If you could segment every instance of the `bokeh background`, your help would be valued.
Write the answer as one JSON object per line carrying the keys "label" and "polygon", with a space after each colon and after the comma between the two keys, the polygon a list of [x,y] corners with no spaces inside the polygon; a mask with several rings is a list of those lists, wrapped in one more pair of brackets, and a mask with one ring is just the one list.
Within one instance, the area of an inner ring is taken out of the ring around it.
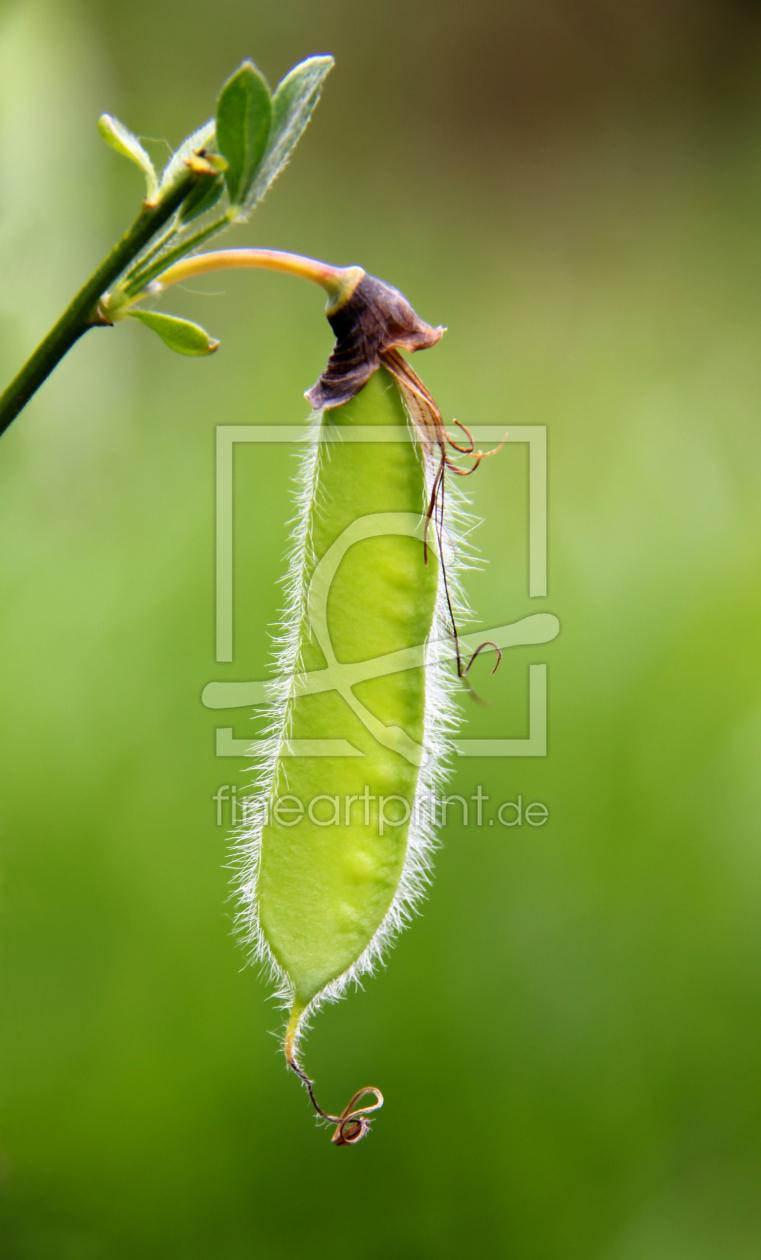
{"label": "bokeh background", "polygon": [[530,1260],[742,1260],[761,1256],[761,652],[761,6],[746,0],[486,0],[358,4],[343,0],[2,0],[0,10],[0,371],[8,379],[134,213],[141,177],[101,143],[94,121],[105,108],[153,140],[157,159],[210,114],[221,80],[248,54],[274,82],[302,55],[332,51],[338,65],[297,157],[238,239],[361,265],[402,288],[425,319],[450,326],[445,340],[417,363],[446,413],[473,423],[547,424],[550,456],[549,597],[527,598],[527,452],[510,446],[469,482],[488,566],[467,583],[484,627],[546,609],[561,617],[561,637],[543,648],[512,649],[494,680],[482,660],[475,669],[491,709],[462,705],[468,735],[526,736],[528,663],[549,664],[548,757],[459,763],[454,791],[545,802],[551,815],[542,829],[447,825],[426,912],[400,941],[386,970],[316,1022],[305,1052],[325,1104],[337,1108],[366,1080],[388,1095],[371,1139],[352,1151],[332,1148],[277,1052],[278,1013],[232,937],[225,836],[212,797],[221,784],[246,786],[245,761],[215,757],[215,726],[253,733],[246,714],[205,711],[199,694],[210,679],[263,677],[278,605],[293,459],[287,448],[241,447],[236,458],[236,662],[214,664],[214,425],[299,423],[332,340],[317,291],[269,274],[215,277],[172,295],[169,309],[201,320],[223,344],[213,360],[180,360],[139,325],[89,334],[0,444],[0,1130],[3,1260],[233,1260],[352,1256],[444,1260],[478,1253]]}

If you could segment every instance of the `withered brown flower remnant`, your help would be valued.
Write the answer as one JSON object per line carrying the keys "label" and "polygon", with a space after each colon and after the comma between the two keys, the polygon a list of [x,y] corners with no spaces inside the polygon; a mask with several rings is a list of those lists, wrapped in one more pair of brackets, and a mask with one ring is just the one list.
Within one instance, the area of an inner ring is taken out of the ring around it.
{"label": "withered brown flower remnant", "polygon": [[438,342],[445,331],[443,327],[432,327],[419,318],[409,302],[398,289],[364,272],[359,268],[353,268],[354,280],[325,311],[336,337],[336,344],[325,369],[318,381],[305,395],[316,411],[336,407],[346,403],[359,392],[379,366],[385,354],[393,350],[415,351],[429,348]]}

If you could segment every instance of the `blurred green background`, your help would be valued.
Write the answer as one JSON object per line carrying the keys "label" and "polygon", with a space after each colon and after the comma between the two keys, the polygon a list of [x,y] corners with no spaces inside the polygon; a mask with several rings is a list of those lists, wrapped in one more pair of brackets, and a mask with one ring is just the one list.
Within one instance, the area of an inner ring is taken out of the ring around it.
{"label": "blurred green background", "polygon": [[238,1259],[352,1256],[448,1259],[479,1253],[527,1260],[747,1260],[761,1255],[761,835],[761,7],[746,0],[388,1],[264,0],[3,0],[0,16],[0,369],[7,380],[137,209],[141,177],[101,144],[94,121],[106,109],[155,140],[157,158],[209,115],[221,80],[248,54],[274,82],[303,55],[333,51],[338,65],[299,153],[248,227],[227,238],[358,264],[400,286],[426,320],[450,326],[444,342],[416,363],[446,413],[468,422],[548,425],[551,565],[547,600],[528,599],[526,448],[508,447],[469,482],[488,566],[467,584],[484,627],[546,609],[562,619],[554,644],[511,650],[494,680],[483,660],[474,669],[491,709],[463,705],[467,735],[526,736],[528,663],[548,662],[549,756],[458,764],[453,791],[545,802],[551,817],[542,829],[447,825],[426,910],[366,989],[318,1017],[305,1052],[324,1104],[339,1108],[360,1083],[379,1084],[388,1100],[371,1138],[354,1151],[332,1149],[277,1052],[278,1013],[232,937],[225,837],[211,797],[222,784],[246,785],[245,761],[215,757],[215,726],[254,733],[244,712],[207,712],[199,695],[210,679],[263,677],[277,608],[294,460],[286,447],[241,447],[237,455],[236,662],[214,664],[214,425],[298,423],[332,341],[318,292],[298,281],[269,274],[212,277],[172,296],[168,309],[200,319],[223,344],[213,360],[180,360],[139,325],[92,333],[64,363],[0,444],[0,935],[0,1124],[2,1260]]}

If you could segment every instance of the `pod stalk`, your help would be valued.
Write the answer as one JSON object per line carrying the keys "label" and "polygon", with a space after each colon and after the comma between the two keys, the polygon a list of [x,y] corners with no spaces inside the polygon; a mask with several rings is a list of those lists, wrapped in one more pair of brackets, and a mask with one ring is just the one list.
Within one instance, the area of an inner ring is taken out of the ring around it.
{"label": "pod stalk", "polygon": [[317,260],[283,251],[248,248],[235,249],[214,251],[185,258],[169,267],[150,287],[151,292],[161,292],[172,285],[212,272],[225,269],[252,268],[275,270],[307,279],[321,286],[329,294],[325,313],[334,314],[349,300],[365,273],[360,266],[341,268]]}

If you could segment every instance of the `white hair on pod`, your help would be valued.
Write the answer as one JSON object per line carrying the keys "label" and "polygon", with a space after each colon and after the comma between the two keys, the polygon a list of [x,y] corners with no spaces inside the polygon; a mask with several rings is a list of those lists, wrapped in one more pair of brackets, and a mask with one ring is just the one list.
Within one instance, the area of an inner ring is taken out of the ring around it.
{"label": "white hair on pod", "polygon": [[[289,740],[294,676],[299,672],[301,640],[307,617],[308,579],[315,565],[311,526],[315,515],[323,510],[318,494],[320,460],[330,457],[330,445],[322,439],[322,411],[311,415],[306,447],[296,478],[296,511],[287,555],[288,565],[284,586],[286,598],[278,633],[273,637],[275,677],[268,687],[270,695],[269,720],[263,737],[253,749],[255,777],[242,824],[234,831],[233,864],[239,905],[236,922],[252,960],[261,963],[284,1007],[290,1007],[293,999],[291,981],[272,953],[259,924],[257,890],[263,829],[284,743]],[[435,804],[451,774],[452,736],[459,723],[453,696],[458,689],[457,672],[446,659],[451,653],[436,650],[452,641],[451,618],[443,579],[440,571],[431,636],[426,646],[423,754],[410,820],[405,860],[396,893],[374,937],[353,965],[323,988],[309,1004],[299,1022],[297,1039],[306,1031],[310,1019],[324,1003],[338,1000],[352,983],[360,984],[362,976],[372,973],[386,955],[397,934],[410,922],[429,886],[433,854],[437,846]],[[448,480],[441,543],[452,610],[458,627],[471,618],[460,580],[462,571],[479,563],[468,538],[478,521],[467,512],[468,499]],[[424,459],[426,492],[430,496],[438,469],[437,451],[418,441],[415,423],[408,418],[409,435]],[[438,554],[438,542],[431,522],[429,543]]]}

